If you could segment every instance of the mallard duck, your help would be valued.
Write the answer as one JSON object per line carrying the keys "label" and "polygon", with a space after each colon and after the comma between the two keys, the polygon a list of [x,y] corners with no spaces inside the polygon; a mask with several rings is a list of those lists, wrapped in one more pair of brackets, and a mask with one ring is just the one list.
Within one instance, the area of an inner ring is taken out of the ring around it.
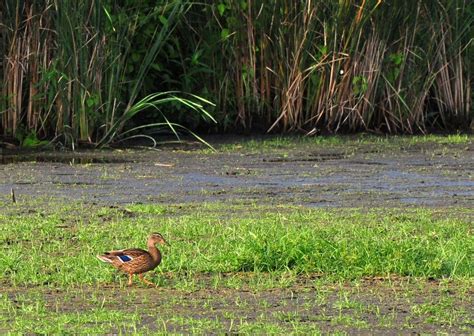
{"label": "mallard duck", "polygon": [[116,268],[129,274],[128,286],[132,285],[133,275],[138,274],[141,281],[149,285],[156,285],[143,278],[144,273],[154,269],[160,264],[162,258],[160,250],[155,246],[157,243],[169,245],[165,240],[160,233],[152,233],[147,240],[148,251],[139,248],[135,248],[105,252],[103,255],[98,255],[97,258],[104,262],[111,263]]}

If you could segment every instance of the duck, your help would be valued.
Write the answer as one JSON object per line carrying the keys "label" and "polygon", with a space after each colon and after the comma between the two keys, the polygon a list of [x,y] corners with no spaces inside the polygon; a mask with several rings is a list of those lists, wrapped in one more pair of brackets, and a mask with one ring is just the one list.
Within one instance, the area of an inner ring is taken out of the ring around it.
{"label": "duck", "polygon": [[155,284],[144,278],[144,273],[145,273],[154,269],[161,263],[162,257],[160,250],[155,246],[158,244],[169,245],[160,233],[151,233],[148,238],[147,243],[148,251],[138,248],[134,248],[109,251],[96,257],[103,262],[109,263],[117,269],[128,274],[129,275],[128,282],[128,286],[132,285],[133,276],[138,275],[141,281],[148,285],[155,286]]}

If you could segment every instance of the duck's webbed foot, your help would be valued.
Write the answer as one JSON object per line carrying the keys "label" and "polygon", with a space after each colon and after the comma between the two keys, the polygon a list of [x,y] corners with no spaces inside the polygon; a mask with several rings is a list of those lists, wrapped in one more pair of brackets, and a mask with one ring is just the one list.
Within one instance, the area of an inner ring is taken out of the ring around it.
{"label": "duck's webbed foot", "polygon": [[156,284],[155,284],[152,282],[146,279],[145,279],[143,274],[139,274],[139,277],[141,281],[150,286],[157,287]]}

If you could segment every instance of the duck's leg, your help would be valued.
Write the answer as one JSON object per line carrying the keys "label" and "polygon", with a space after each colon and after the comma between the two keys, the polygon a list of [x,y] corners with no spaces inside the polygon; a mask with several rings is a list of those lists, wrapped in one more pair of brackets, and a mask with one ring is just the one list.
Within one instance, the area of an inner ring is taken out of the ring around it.
{"label": "duck's leg", "polygon": [[156,286],[156,285],[150,281],[148,281],[148,280],[144,278],[144,274],[142,273],[138,275],[140,276],[139,277],[141,281],[151,286],[157,287]]}
{"label": "duck's leg", "polygon": [[131,286],[132,284],[133,275],[134,274],[130,273],[129,274],[128,286]]}

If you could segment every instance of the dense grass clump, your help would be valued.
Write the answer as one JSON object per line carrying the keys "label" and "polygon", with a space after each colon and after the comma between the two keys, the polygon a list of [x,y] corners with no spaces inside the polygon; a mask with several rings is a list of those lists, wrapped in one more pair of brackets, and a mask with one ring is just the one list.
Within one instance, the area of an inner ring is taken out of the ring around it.
{"label": "dense grass clump", "polygon": [[148,232],[160,231],[172,245],[163,248],[164,260],[157,272],[171,272],[179,277],[179,274],[234,272],[273,273],[291,272],[315,274],[343,279],[352,279],[367,276],[397,275],[430,278],[467,278],[473,276],[474,239],[472,235],[472,224],[461,216],[454,217],[440,214],[433,210],[419,209],[408,211],[375,209],[368,212],[360,210],[310,210],[302,208],[284,207],[271,209],[258,206],[250,207],[233,206],[233,216],[227,216],[228,205],[218,203],[205,205],[188,213],[176,206],[131,206],[126,210],[105,208],[90,210],[79,204],[62,207],[56,206],[46,212],[1,214],[0,219],[0,239],[2,247],[0,267],[1,282],[19,285],[66,285],[89,284],[112,281],[113,269],[99,262],[94,256],[105,250],[132,247],[144,247]]}
{"label": "dense grass clump", "polygon": [[[467,237],[468,225],[451,220],[433,220],[430,213],[425,211],[417,211],[407,217],[396,213],[381,216],[376,213],[363,214],[357,211],[353,213],[339,216],[329,211],[297,211],[287,214],[268,214],[256,219],[237,220],[234,224],[224,229],[224,236],[228,237],[226,257],[231,271],[262,271],[266,272],[292,270],[299,272],[315,272],[347,278],[371,275],[380,275],[393,274],[430,277],[459,276],[471,276],[472,261],[467,257],[472,254],[473,240]],[[220,244],[226,246],[225,238]]]}

